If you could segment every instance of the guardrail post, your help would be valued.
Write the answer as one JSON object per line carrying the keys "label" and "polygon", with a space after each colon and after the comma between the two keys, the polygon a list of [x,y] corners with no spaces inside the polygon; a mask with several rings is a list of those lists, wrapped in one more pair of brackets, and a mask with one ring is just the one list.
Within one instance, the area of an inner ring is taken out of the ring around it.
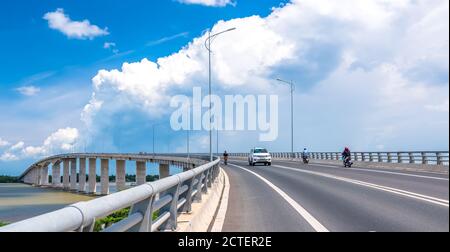
{"label": "guardrail post", "polygon": [[373,154],[374,153],[369,153],[369,161],[372,162],[374,161]]}
{"label": "guardrail post", "polygon": [[443,165],[443,158],[441,154],[442,153],[437,152],[436,155],[437,165]]}
{"label": "guardrail post", "polygon": [[387,161],[388,163],[392,163],[393,162],[392,157],[392,153],[388,152],[387,155]]}
{"label": "guardrail post", "polygon": [[154,193],[152,193],[152,195],[146,199],[133,205],[130,210],[129,215],[130,216],[136,213],[140,213],[142,214],[144,218],[141,222],[130,229],[129,232],[150,232],[151,230],[152,223],[153,219],[153,211]]}
{"label": "guardrail post", "polygon": [[377,153],[378,162],[381,163],[383,163],[383,159],[382,154],[380,151],[379,153]]}
{"label": "guardrail post", "polygon": [[205,172],[200,172],[197,179],[198,180],[197,187],[197,192],[194,199],[195,201],[200,202],[202,199],[202,193],[203,189],[202,188],[203,180],[204,180],[206,176],[205,177]]}
{"label": "guardrail post", "polygon": [[422,152],[421,155],[422,160],[422,164],[424,164],[424,165],[428,163],[428,161],[427,154],[424,152]]}
{"label": "guardrail post", "polygon": [[403,158],[402,153],[398,152],[397,155],[397,160],[399,161],[396,161],[400,164],[403,163]]}
{"label": "guardrail post", "polygon": [[170,230],[175,231],[177,228],[178,208],[178,201],[180,193],[180,184],[181,182],[178,176],[178,185],[170,189],[164,193],[160,195],[160,199],[161,198],[168,194],[172,196],[172,201],[169,205],[162,208],[161,207],[161,212],[166,212],[166,211],[170,213],[170,217],[169,220],[167,220],[166,224],[162,226],[164,230]]}
{"label": "guardrail post", "polygon": [[411,164],[415,164],[415,160],[413,152],[409,152],[408,154],[409,158],[409,163]]}
{"label": "guardrail post", "polygon": [[181,211],[184,212],[188,213],[191,212],[192,208],[192,203],[193,199],[192,194],[194,190],[194,184],[196,177],[197,176],[193,176],[192,178],[185,182],[185,184],[189,186],[189,188],[187,192],[186,193],[186,202]]}

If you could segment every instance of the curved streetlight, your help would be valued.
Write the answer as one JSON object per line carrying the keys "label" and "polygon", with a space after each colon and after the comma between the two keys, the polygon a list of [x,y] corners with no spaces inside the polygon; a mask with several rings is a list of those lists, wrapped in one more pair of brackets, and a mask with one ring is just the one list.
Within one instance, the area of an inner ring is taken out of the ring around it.
{"label": "curved streetlight", "polygon": [[294,97],[295,85],[293,81],[286,81],[279,78],[276,80],[282,83],[290,86],[291,98],[291,158],[294,158]]}
{"label": "curved streetlight", "polygon": [[[210,161],[213,161],[212,146],[212,117],[211,119],[212,113],[212,106],[211,97],[212,93],[211,82],[212,78],[210,77],[212,76],[211,71],[211,56],[212,52],[211,47],[212,40],[218,36],[224,33],[235,30],[237,29],[233,27],[224,31],[216,33],[212,35],[211,34],[211,30],[208,31],[208,37],[206,41],[205,42],[205,46],[209,53],[209,98],[210,96],[209,103],[209,109],[210,127],[209,131],[210,145]],[[217,130],[217,135],[218,133],[218,128]]]}

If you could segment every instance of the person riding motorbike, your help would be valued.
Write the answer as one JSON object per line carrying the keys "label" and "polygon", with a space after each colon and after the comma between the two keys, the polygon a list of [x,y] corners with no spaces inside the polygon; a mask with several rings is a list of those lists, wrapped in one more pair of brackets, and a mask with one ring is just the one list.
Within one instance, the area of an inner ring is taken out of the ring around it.
{"label": "person riding motorbike", "polygon": [[351,160],[351,152],[349,148],[347,147],[346,147],[342,154],[343,162],[344,162],[344,166],[347,167],[347,166],[350,167],[354,164],[353,163]]}
{"label": "person riding motorbike", "polygon": [[228,157],[229,155],[226,150],[223,155],[224,159],[224,164],[227,165],[228,161]]}
{"label": "person riding motorbike", "polygon": [[302,159],[305,164],[308,164],[309,162],[309,153],[307,149],[308,148],[304,148],[302,155]]}

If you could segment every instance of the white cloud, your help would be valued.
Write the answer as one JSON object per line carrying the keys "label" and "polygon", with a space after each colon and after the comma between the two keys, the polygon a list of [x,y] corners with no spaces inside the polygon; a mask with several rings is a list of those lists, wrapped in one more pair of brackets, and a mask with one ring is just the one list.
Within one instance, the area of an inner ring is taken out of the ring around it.
{"label": "white cloud", "polygon": [[[415,113],[430,107],[429,100],[448,101],[448,79],[430,80],[430,73],[419,77],[410,74],[418,69],[429,69],[448,75],[448,52],[448,37],[448,1],[410,1],[406,0],[392,1],[379,0],[363,1],[331,1],[295,0],[290,4],[274,9],[272,14],[264,18],[255,16],[218,22],[213,29],[214,33],[236,26],[236,31],[224,34],[213,43],[213,70],[214,82],[219,92],[234,90],[240,92],[273,92],[273,78],[282,75],[297,80],[298,90],[309,104],[301,102],[302,106],[315,107],[314,111],[324,111],[310,115],[315,123],[325,122],[324,117],[331,119],[324,125],[336,125],[336,130],[351,129],[355,137],[354,144],[363,148],[374,149],[383,143],[388,149],[396,140],[395,134],[407,134],[401,129],[411,124],[418,125],[416,131],[422,131],[421,119]],[[204,85],[207,79],[207,54],[204,48],[205,35],[195,39],[180,51],[152,62],[146,59],[133,63],[125,63],[120,70],[102,70],[93,78],[94,92],[91,103],[83,113],[83,119],[92,126],[104,121],[125,108],[143,110],[153,117],[167,113],[169,97],[197,85]],[[340,116],[329,116],[327,112],[340,109],[345,111],[347,107],[360,113],[352,113],[352,122],[355,127],[348,127],[346,119]],[[429,121],[442,122],[442,118],[427,115]],[[444,131],[448,126],[448,122],[434,129]],[[337,143],[347,141],[338,137],[331,140]],[[313,133],[316,125],[308,125]]]}
{"label": "white cloud", "polygon": [[23,95],[28,96],[33,96],[40,92],[41,91],[40,88],[33,86],[25,86],[21,87],[16,89],[16,90]]}
{"label": "white cloud", "polygon": [[4,140],[1,138],[0,139],[0,148],[3,147],[9,146],[10,144],[8,141]]}
{"label": "white cloud", "polygon": [[19,150],[23,148],[25,144],[22,140],[21,142],[19,142],[14,145],[10,148],[10,151],[14,151]]}
{"label": "white cloud", "polygon": [[63,152],[65,153],[71,151],[77,143],[77,141],[79,138],[79,133],[78,129],[72,128],[66,128],[64,129],[60,129],[49,136],[44,142],[41,146],[26,146],[24,142],[22,141],[12,146],[6,151],[5,151],[0,159],[4,161],[9,161],[22,159],[27,158],[39,158],[57,153]]}
{"label": "white cloud", "polygon": [[[216,93],[280,93],[280,108],[287,107],[288,101],[284,87],[274,86],[274,77],[292,78],[297,83],[296,106],[296,124],[299,129],[296,144],[320,151],[335,150],[344,145],[363,151],[378,149],[392,150],[448,148],[448,101],[449,97],[448,70],[449,53],[448,0],[397,0],[337,1],[293,0],[290,4],[274,9],[272,14],[267,17],[254,16],[218,22],[213,28],[214,33],[236,26],[236,31],[221,35],[213,44],[213,81]],[[131,63],[124,63],[121,69],[101,70],[92,80],[94,90],[90,103],[85,106],[82,118],[92,138],[104,128],[121,123],[113,116],[132,110],[144,111],[152,119],[167,115],[171,96],[190,91],[193,86],[207,86],[208,55],[204,48],[205,34],[195,39],[179,51],[169,56],[160,58],[153,62],[147,59]],[[236,136],[225,139],[222,145],[230,151],[245,151],[255,144],[251,135],[246,135],[244,144],[238,132]],[[280,140],[272,144],[271,149],[284,150],[290,136],[288,131],[281,131]],[[288,111],[280,111],[280,125],[288,124],[290,119]],[[43,152],[38,148],[28,148],[29,153]],[[62,150],[69,146],[64,144],[59,144]],[[205,145],[206,141],[198,141],[199,145]]]}
{"label": "white cloud", "polygon": [[5,152],[7,153],[3,153],[0,157],[0,161],[14,161],[18,160],[18,157],[13,154],[9,153]]}
{"label": "white cloud", "polygon": [[188,4],[195,4],[213,7],[223,7],[229,5],[235,6],[236,4],[236,2],[232,0],[177,0],[181,3]]}
{"label": "white cloud", "polygon": [[108,35],[109,33],[106,28],[102,29],[95,25],[91,24],[89,20],[75,21],[71,20],[69,16],[65,14],[63,9],[59,8],[55,11],[46,13],[43,18],[48,21],[49,27],[53,29],[57,30],[61,32],[70,38],[81,39],[94,39],[95,37]]}
{"label": "white cloud", "polygon": [[109,49],[113,47],[116,47],[116,44],[113,42],[105,42],[104,45],[104,49]]}

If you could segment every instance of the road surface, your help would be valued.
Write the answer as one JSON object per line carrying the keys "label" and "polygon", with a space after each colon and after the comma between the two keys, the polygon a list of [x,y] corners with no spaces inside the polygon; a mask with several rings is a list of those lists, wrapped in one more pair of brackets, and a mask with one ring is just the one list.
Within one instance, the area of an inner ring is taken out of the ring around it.
{"label": "road surface", "polygon": [[276,232],[287,231],[310,232],[318,231],[327,232],[412,232],[449,231],[449,175],[418,172],[406,172],[394,170],[379,170],[359,168],[350,169],[331,165],[304,165],[297,162],[285,161],[275,161],[271,167],[263,166],[250,167],[246,161],[231,158],[228,166],[223,166],[229,177],[230,183],[230,191],[228,207],[223,228],[223,232]]}

